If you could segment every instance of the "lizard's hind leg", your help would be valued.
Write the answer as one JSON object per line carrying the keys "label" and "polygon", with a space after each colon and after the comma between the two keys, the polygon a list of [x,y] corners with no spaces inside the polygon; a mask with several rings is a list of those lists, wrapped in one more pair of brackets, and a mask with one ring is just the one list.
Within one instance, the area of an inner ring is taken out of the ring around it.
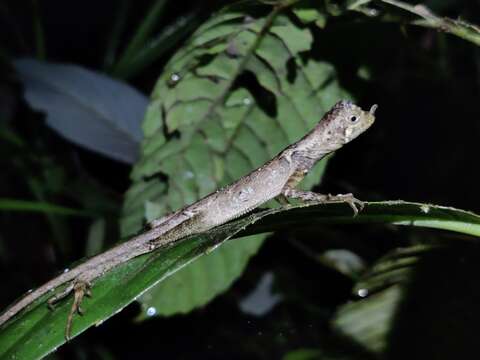
{"label": "lizard's hind leg", "polygon": [[91,286],[89,282],[84,281],[80,280],[76,280],[73,286],[74,298],[67,320],[65,331],[65,337],[68,341],[70,339],[72,322],[73,322],[73,317],[75,313],[77,313],[82,316],[84,312],[81,306],[84,296],[91,297]]}
{"label": "lizard's hind leg", "polygon": [[347,203],[351,207],[353,211],[355,217],[358,213],[360,209],[361,211],[364,207],[363,202],[355,198],[352,193],[344,194],[333,195],[327,194],[320,194],[313,192],[300,190],[286,186],[282,191],[282,193],[285,197],[290,198],[298,199],[303,201],[308,202],[312,201],[322,203]]}
{"label": "lizard's hind leg", "polygon": [[81,315],[83,314],[83,309],[80,307],[84,297],[85,296],[91,297],[91,286],[89,282],[80,280],[73,280],[63,291],[53,296],[47,300],[48,307],[52,310],[54,309],[54,304],[67,297],[73,292],[74,299],[67,318],[67,322],[65,330],[65,335],[66,341],[70,339],[71,332],[71,328],[74,314],[77,313]]}

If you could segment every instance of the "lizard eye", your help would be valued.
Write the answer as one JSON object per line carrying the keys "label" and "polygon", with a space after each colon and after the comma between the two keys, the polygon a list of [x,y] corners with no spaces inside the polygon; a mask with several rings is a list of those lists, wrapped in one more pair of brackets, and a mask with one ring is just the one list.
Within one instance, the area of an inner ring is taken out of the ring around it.
{"label": "lizard eye", "polygon": [[351,122],[354,123],[358,121],[358,117],[356,116],[351,116],[350,119]]}

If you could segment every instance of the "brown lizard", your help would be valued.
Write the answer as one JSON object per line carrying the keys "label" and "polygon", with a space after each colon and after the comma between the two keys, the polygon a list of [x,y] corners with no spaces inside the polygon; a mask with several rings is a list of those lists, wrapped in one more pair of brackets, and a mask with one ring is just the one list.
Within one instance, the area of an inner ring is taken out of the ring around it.
{"label": "brown lizard", "polygon": [[297,142],[289,146],[267,163],[235,182],[169,215],[151,222],[149,230],[90,259],[67,272],[62,274],[26,295],[8,308],[0,316],[0,327],[28,305],[40,297],[62,285],[67,285],[64,290],[52,296],[47,302],[50,307],[56,302],[72,293],[74,300],[67,319],[65,335],[69,340],[74,313],[82,314],[81,303],[84,296],[90,296],[90,289],[94,280],[113,268],[133,258],[170,244],[188,236],[204,232],[241,216],[274,198],[291,198],[322,203],[344,202],[352,206],[355,216],[364,204],[351,194],[325,195],[301,190],[294,188],[316,163],[327,155],[339,149],[362,133],[372,125],[375,119],[374,115],[377,105],[373,105],[368,112],[346,100],[337,103],[310,132]]}

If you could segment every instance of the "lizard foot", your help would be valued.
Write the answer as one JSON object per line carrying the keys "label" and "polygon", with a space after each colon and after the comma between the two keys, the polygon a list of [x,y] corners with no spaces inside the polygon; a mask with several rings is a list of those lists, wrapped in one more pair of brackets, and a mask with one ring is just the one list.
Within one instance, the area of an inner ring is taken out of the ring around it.
{"label": "lizard foot", "polygon": [[67,286],[62,292],[51,297],[47,302],[49,308],[53,311],[54,304],[63,299],[69,295],[73,292],[74,298],[70,311],[67,318],[67,322],[65,330],[65,337],[67,341],[70,339],[71,333],[71,329],[73,321],[73,317],[75,313],[77,313],[82,316],[84,312],[81,306],[84,296],[91,297],[91,286],[89,282],[84,281],[80,280],[76,280]]}
{"label": "lizard foot", "polygon": [[320,194],[308,191],[305,191],[289,187],[286,187],[282,193],[285,197],[290,198],[298,199],[305,202],[310,202],[312,201],[320,203],[345,203],[349,205],[352,209],[355,217],[364,207],[364,203],[354,197],[352,193],[335,195],[327,194],[329,195]]}
{"label": "lizard foot", "polygon": [[65,336],[66,340],[70,340],[72,321],[73,323],[73,317],[75,313],[77,313],[82,316],[84,312],[81,306],[84,296],[91,297],[91,287],[90,283],[83,281],[75,281],[73,286],[74,298],[67,320],[65,331]]}
{"label": "lizard foot", "polygon": [[364,203],[360,200],[354,197],[352,193],[347,193],[349,194],[344,194],[332,195],[328,194],[326,202],[347,203],[352,209],[355,217],[358,215],[359,211],[363,210],[364,206]]}

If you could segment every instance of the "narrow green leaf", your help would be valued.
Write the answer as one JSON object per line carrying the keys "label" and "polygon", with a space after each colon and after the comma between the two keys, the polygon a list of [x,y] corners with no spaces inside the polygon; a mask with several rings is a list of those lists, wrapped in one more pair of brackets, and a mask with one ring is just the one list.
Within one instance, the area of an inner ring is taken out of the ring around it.
{"label": "narrow green leaf", "polygon": [[167,0],[158,0],[154,1],[152,6],[141,23],[118,62],[120,66],[124,62],[128,63],[135,53],[145,46],[148,38],[149,38],[163,13],[163,10]]}
{"label": "narrow green leaf", "polygon": [[[379,11],[370,9],[366,5],[371,2],[385,4],[389,7],[403,10],[407,13],[412,14],[417,18],[408,20],[410,24],[436,29],[442,32],[446,32],[473,43],[480,47],[480,28],[478,25],[461,20],[457,20],[445,17],[439,16],[432,12],[429,8],[422,4],[412,5],[406,2],[394,0],[380,0],[376,1],[370,0],[350,0],[347,4],[347,9],[358,11],[370,16],[377,16]],[[395,21],[404,22],[404,18],[395,17]],[[387,21],[393,21],[390,17]]]}
{"label": "narrow green leaf", "polygon": [[[93,297],[85,299],[83,307],[86,312],[83,316],[76,316],[73,325],[73,336],[77,335],[91,326],[102,322],[119,311],[156,283],[161,282],[197,258],[205,258],[206,251],[233,237],[287,228],[291,230],[307,225],[316,226],[320,224],[349,223],[385,223],[418,226],[429,226],[428,221],[434,221],[436,228],[450,230],[452,221],[456,223],[455,230],[462,233],[480,235],[480,216],[469,212],[447,207],[395,201],[391,202],[368,203],[365,209],[356,217],[352,217],[351,210],[346,204],[312,205],[299,205],[273,209],[262,210],[213,229],[205,233],[184,240],[171,247],[160,249],[156,252],[135,258],[105,274],[93,283]],[[71,298],[61,302],[53,312],[47,309],[46,300],[53,292],[39,299],[0,328],[0,359],[34,359],[46,355],[65,342],[64,333],[67,315],[72,302]],[[148,315],[153,315],[158,309],[152,307]],[[239,239],[231,243],[240,243],[244,240]],[[190,290],[194,284],[186,284]],[[424,211],[428,205],[429,211]],[[452,236],[452,242],[457,240]]]}
{"label": "narrow green leaf", "polygon": [[12,199],[4,198],[0,198],[0,211],[8,211],[31,212],[38,212],[50,214],[70,216],[94,216],[94,214],[83,210],[74,209],[53,204],[45,202],[41,202],[24,200]]}
{"label": "narrow green leaf", "polygon": [[114,76],[125,79],[130,78],[138,73],[158,59],[168,51],[172,49],[198,25],[199,18],[197,12],[193,12],[178,18],[171,24],[166,27],[157,35],[147,40],[144,46],[130,56],[118,62],[114,67],[111,72]]}
{"label": "narrow green leaf", "polygon": [[106,47],[103,67],[108,73],[108,70],[115,62],[121,39],[122,34],[125,29],[125,27],[129,13],[130,5],[130,1],[126,0],[122,0],[117,3],[115,14],[115,17],[110,35],[108,37],[108,41]]}
{"label": "narrow green leaf", "polygon": [[[275,228],[288,228],[292,223],[313,226],[327,222],[331,224],[358,223],[387,223],[395,225],[425,227],[452,231],[469,235],[480,237],[480,216],[474,213],[450,207],[419,203],[398,201],[370,202],[366,204],[366,209],[359,216],[351,218],[348,213],[344,213],[344,206],[335,206],[331,205],[327,206],[295,206],[297,210],[290,213],[284,219],[281,212],[275,216],[275,221],[279,222]],[[265,227],[265,231],[269,231],[275,225],[269,222],[274,218],[269,218],[256,226]],[[312,222],[312,218],[315,214],[319,216]],[[259,231],[256,227],[254,231]],[[302,220],[303,216],[306,221]]]}

